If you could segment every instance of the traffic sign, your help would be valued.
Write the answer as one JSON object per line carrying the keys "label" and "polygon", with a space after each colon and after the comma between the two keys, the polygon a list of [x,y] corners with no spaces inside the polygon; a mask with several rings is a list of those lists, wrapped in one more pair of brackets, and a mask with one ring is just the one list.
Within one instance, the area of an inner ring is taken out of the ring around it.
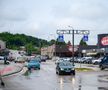
{"label": "traffic sign", "polygon": [[64,42],[64,38],[63,34],[58,36],[58,41],[60,42]]}
{"label": "traffic sign", "polygon": [[83,37],[83,41],[88,41],[88,35],[84,35]]}

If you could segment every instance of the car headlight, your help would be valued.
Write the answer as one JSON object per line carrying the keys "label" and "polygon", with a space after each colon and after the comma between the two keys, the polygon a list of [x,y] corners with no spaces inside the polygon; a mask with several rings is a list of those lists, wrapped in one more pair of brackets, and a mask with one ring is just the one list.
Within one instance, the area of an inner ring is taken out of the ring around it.
{"label": "car headlight", "polygon": [[73,68],[71,68],[71,70],[76,70]]}
{"label": "car headlight", "polygon": [[60,68],[60,70],[65,70],[62,68]]}

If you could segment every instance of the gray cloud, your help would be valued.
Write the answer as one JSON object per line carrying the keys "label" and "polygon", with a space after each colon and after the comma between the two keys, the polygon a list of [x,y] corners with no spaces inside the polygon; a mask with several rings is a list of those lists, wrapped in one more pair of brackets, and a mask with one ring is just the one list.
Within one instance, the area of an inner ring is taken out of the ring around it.
{"label": "gray cloud", "polygon": [[[56,35],[56,30],[59,28],[67,27],[69,25],[73,26],[73,28],[78,29],[84,29],[91,30],[91,34],[90,37],[93,38],[95,37],[94,41],[95,39],[96,41],[96,35],[99,33],[103,33],[107,32],[108,26],[107,28],[108,22],[108,0],[52,0],[54,1],[48,0],[0,0],[0,32],[4,31],[8,31],[8,30],[13,33],[25,33],[25,34],[34,36],[39,37],[45,37],[43,38],[47,39],[48,35],[52,34],[52,33]],[[92,40],[90,39],[91,40],[87,43],[97,43]],[[71,38],[67,37],[66,36],[66,40],[68,40]],[[74,43],[78,43],[80,41],[77,41]],[[80,35],[78,38],[81,37]]]}

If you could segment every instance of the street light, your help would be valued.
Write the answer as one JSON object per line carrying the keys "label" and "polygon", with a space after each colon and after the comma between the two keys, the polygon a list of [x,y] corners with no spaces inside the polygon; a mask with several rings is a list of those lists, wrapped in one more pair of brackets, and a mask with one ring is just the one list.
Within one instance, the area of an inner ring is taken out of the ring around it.
{"label": "street light", "polygon": [[72,28],[72,54],[73,66],[74,64],[74,30],[72,26],[67,26],[71,28]]}

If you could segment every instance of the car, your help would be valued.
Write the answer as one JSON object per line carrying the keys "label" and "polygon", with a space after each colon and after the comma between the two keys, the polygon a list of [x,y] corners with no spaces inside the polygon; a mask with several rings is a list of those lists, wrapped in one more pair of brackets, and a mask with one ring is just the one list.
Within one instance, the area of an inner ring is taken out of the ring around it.
{"label": "car", "polygon": [[35,69],[40,69],[40,62],[38,60],[34,59],[33,59],[29,61],[27,66],[28,70],[31,70],[32,68]]}
{"label": "car", "polygon": [[68,74],[68,73],[71,74],[75,75],[75,70],[74,65],[70,62],[68,62],[64,61],[66,62],[61,62],[57,63],[56,68],[56,74],[60,75],[65,73]]}
{"label": "car", "polygon": [[92,58],[88,58],[84,60],[83,63],[90,64],[92,64],[92,60],[94,60]]}
{"label": "car", "polygon": [[54,64],[58,64],[58,63],[66,61],[65,59],[61,58],[60,58],[54,62],[56,63]]}
{"label": "car", "polygon": [[108,68],[108,55],[104,56],[99,64],[100,69],[103,70],[106,68]]}
{"label": "car", "polygon": [[92,64],[96,65],[100,63],[103,57],[100,57],[100,58],[92,60]]}
{"label": "car", "polygon": [[3,63],[7,65],[10,64],[10,63],[7,58],[7,56],[0,56],[0,63]]}
{"label": "car", "polygon": [[0,56],[0,60],[4,60],[4,56]]}
{"label": "car", "polygon": [[43,55],[42,57],[41,55],[41,62],[46,62],[47,58],[47,57]]}
{"label": "car", "polygon": [[15,57],[17,58],[13,61],[16,63],[24,63],[26,60],[26,58],[21,56],[22,57]]}

